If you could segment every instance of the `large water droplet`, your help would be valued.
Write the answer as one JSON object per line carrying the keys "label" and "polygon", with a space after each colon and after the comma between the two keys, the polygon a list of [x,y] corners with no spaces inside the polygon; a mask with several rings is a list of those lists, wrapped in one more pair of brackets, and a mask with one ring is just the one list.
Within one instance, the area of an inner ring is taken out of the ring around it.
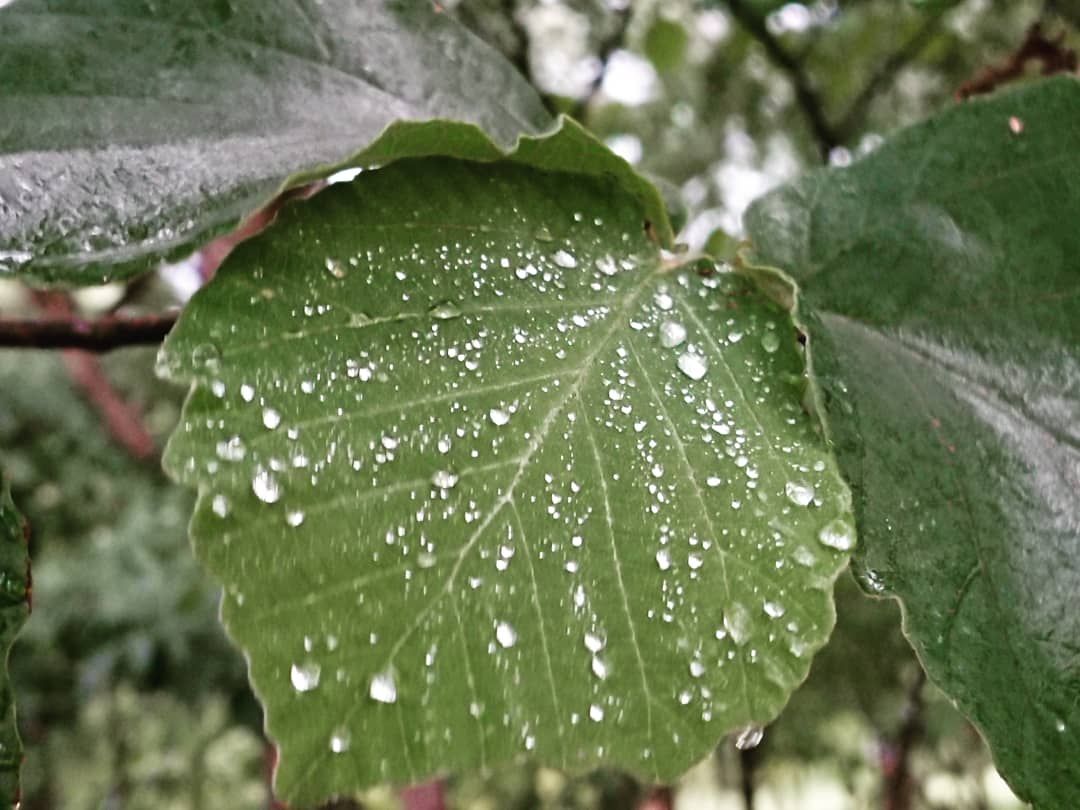
{"label": "large water droplet", "polygon": [[564,250],[559,250],[554,254],[553,259],[554,263],[558,266],[565,269],[571,269],[577,267],[577,260],[573,255]]}
{"label": "large water droplet", "polygon": [[443,320],[448,320],[460,317],[462,313],[459,307],[452,302],[446,301],[435,305],[428,311],[432,318]]}
{"label": "large water droplet", "polygon": [[268,407],[263,409],[262,416],[263,423],[266,428],[272,430],[276,429],[281,424],[281,415],[277,410]]}
{"label": "large water droplet", "polygon": [[602,650],[604,648],[606,641],[602,636],[592,632],[586,632],[584,635],[584,646],[591,652],[595,654]]}
{"label": "large water droplet", "polygon": [[390,669],[372,676],[369,686],[369,694],[370,698],[380,703],[391,704],[395,703],[397,699],[397,691],[396,682],[394,674]]}
{"label": "large water droplet", "polygon": [[504,648],[508,648],[513,647],[517,640],[517,632],[508,622],[497,622],[495,633],[497,642]]}
{"label": "large water droplet", "polygon": [[299,692],[307,692],[316,688],[319,684],[321,672],[321,668],[318,663],[311,661],[307,661],[300,664],[292,664],[290,671],[290,679],[293,687]]}
{"label": "large water droplet", "polygon": [[788,499],[797,506],[807,506],[813,501],[815,494],[815,487],[802,481],[788,481],[785,486],[785,492]]}
{"label": "large water droplet", "polygon": [[763,738],[764,734],[764,729],[757,726],[748,726],[738,733],[735,740],[735,745],[738,750],[748,750],[754,748],[759,745]]}
{"label": "large water droplet", "polygon": [[489,412],[489,418],[492,423],[497,426],[503,426],[509,422],[510,416],[508,412],[499,408],[492,408]]}
{"label": "large water droplet", "polygon": [[328,256],[325,260],[325,268],[334,278],[341,279],[345,278],[347,274],[347,271],[344,265],[339,261]]}
{"label": "large water droplet", "polygon": [[333,731],[330,738],[330,748],[333,753],[343,753],[349,750],[351,743],[351,733],[348,728],[344,726],[340,726]]}
{"label": "large water droplet", "polygon": [[825,546],[842,551],[851,550],[855,544],[855,534],[853,528],[844,520],[838,518],[825,525],[818,534],[819,541]]}
{"label": "large water droplet", "polygon": [[671,559],[670,552],[665,548],[661,548],[656,553],[655,558],[658,566],[661,571],[667,571],[671,566]]}
{"label": "large water droplet", "polygon": [[256,470],[252,483],[252,489],[257,498],[265,503],[271,504],[276,502],[280,499],[282,492],[281,487],[277,480],[271,472],[260,465]]}
{"label": "large water droplet", "polygon": [[768,331],[762,336],[761,341],[762,348],[768,353],[773,353],[777,351],[781,342],[780,338],[774,331]]}
{"label": "large water droplet", "polygon": [[603,707],[597,704],[591,704],[589,710],[589,718],[594,722],[600,722],[603,720],[605,713]]}
{"label": "large water droplet", "polygon": [[778,603],[770,601],[765,601],[763,604],[763,610],[768,616],[775,619],[783,616],[786,611],[784,607]]}
{"label": "large water droplet", "polygon": [[684,342],[687,336],[687,330],[681,323],[670,320],[663,321],[659,328],[659,341],[661,345],[666,348],[672,348],[678,346]]}
{"label": "large water droplet", "polygon": [[678,359],[677,363],[679,370],[692,380],[701,380],[706,374],[709,367],[707,359],[704,356],[688,351],[681,354]]}

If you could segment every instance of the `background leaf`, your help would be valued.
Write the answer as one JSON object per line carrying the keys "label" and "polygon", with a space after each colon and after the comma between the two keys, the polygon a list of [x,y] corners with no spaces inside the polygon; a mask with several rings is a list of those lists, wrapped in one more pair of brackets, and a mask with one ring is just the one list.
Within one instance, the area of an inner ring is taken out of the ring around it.
{"label": "background leaf", "polygon": [[1080,356],[1080,230],[1080,188],[1072,180],[1080,169],[1080,84],[1063,77],[966,104],[901,134],[849,170],[820,171],[763,199],[749,212],[748,223],[759,257],[793,272],[820,320],[814,328],[815,366],[831,399],[829,409],[842,467],[852,485],[863,544],[856,561],[868,590],[896,595],[904,606],[906,632],[932,678],[984,732],[1003,773],[1020,795],[1044,807],[1075,806],[1080,799],[1080,617],[1074,606],[1080,587]]}
{"label": "background leaf", "polygon": [[0,796],[4,802],[13,805],[18,797],[19,781],[19,766],[23,755],[15,721],[15,706],[10,687],[7,660],[11,645],[29,614],[29,567],[26,546],[25,524],[16,511],[5,482],[0,479],[0,653],[3,657],[3,667],[0,671]]}
{"label": "background leaf", "polygon": [[550,121],[534,91],[504,59],[427,2],[279,0],[250,4],[216,0],[181,0],[162,6],[142,0],[118,0],[105,6],[91,0],[17,0],[0,11],[0,218],[0,273],[16,269],[40,280],[90,284],[140,273],[165,256],[176,256],[230,227],[271,197],[291,173],[333,165],[372,141],[387,124],[398,119],[455,118],[480,124],[499,143],[510,144],[518,133],[542,130]]}
{"label": "background leaf", "polygon": [[524,755],[575,770],[603,764],[670,781],[713,748],[721,734],[775,717],[833,627],[832,584],[853,541],[848,493],[830,462],[816,418],[804,413],[805,361],[791,318],[791,286],[772,276],[788,305],[776,304],[744,276],[716,271],[711,263],[671,268],[642,228],[644,208],[611,177],[541,171],[512,161],[559,155],[575,132],[570,129],[494,164],[434,159],[400,161],[287,210],[273,230],[241,248],[191,304],[161,353],[162,372],[194,385],[165,460],[171,473],[200,490],[192,530],[197,554],[225,585],[223,620],[250,658],[253,684],[267,710],[267,729],[282,750],[277,789],[288,802],[305,804],[381,781],[413,781],[437,771],[491,766]]}

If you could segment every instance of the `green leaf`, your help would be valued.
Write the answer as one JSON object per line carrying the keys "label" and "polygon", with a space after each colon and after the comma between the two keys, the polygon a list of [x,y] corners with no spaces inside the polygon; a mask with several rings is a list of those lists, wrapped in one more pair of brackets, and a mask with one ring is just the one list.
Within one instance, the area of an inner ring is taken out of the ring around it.
{"label": "green leaf", "polygon": [[22,748],[16,725],[14,700],[11,691],[7,666],[7,661],[11,646],[29,614],[29,563],[27,549],[25,523],[16,511],[6,484],[0,479],[0,652],[3,666],[0,670],[0,800],[13,806],[19,796],[19,769],[22,758]]}
{"label": "green leaf", "polygon": [[684,60],[689,38],[685,28],[676,21],[659,15],[649,27],[643,43],[645,54],[659,72],[671,71],[680,66]]}
{"label": "green leaf", "polygon": [[[744,275],[717,271],[710,262],[673,267],[645,233],[643,204],[612,176],[536,170],[568,152],[580,134],[571,126],[490,164],[444,159],[402,160],[286,209],[275,228],[241,247],[190,305],[161,352],[162,373],[193,386],[165,458],[169,471],[200,492],[191,531],[197,554],[224,584],[223,621],[249,658],[251,676],[281,754],[276,787],[286,802],[304,805],[380,782],[417,780],[438,771],[482,768],[524,756],[574,770],[606,765],[669,781],[708,752],[723,733],[774,718],[834,625],[831,587],[853,541],[848,493],[831,462],[817,419],[800,407],[807,388],[805,360],[792,319],[791,284],[761,270],[787,303],[777,304]],[[604,153],[596,144],[580,165],[603,165]]]}
{"label": "green leaf", "polygon": [[897,596],[904,606],[906,632],[933,680],[972,718],[986,736],[1002,772],[1020,795],[1042,807],[1076,807],[1080,801],[1080,618],[1075,604],[1080,585],[1080,264],[1080,184],[1080,84],[1064,77],[954,108],[906,132],[848,170],[820,171],[763,199],[749,212],[748,225],[760,257],[794,273],[819,321],[813,328],[816,367],[831,398],[829,409],[842,467],[855,492],[862,547],[856,559],[868,589]]}
{"label": "green leaf", "polygon": [[0,11],[0,162],[0,274],[17,271],[48,282],[89,283],[132,276],[165,257],[177,256],[227,229],[272,197],[291,173],[328,168],[369,144],[391,120],[447,117],[480,124],[498,143],[509,144],[520,133],[541,130],[551,122],[534,91],[501,57],[429,2],[276,0],[247,4],[226,0],[180,0],[161,6],[141,0],[113,0],[106,9],[93,0],[18,0]]}

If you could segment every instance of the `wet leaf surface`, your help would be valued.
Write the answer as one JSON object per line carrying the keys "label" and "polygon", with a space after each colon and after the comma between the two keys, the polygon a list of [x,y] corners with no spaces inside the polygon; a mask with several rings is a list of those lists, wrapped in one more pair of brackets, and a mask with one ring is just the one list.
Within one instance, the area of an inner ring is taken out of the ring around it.
{"label": "wet leaf surface", "polygon": [[[282,750],[276,786],[284,800],[302,805],[378,783],[416,781],[440,770],[475,770],[524,756],[576,771],[603,764],[671,781],[730,732],[765,723],[779,712],[833,625],[832,584],[854,542],[849,500],[813,417],[804,411],[805,360],[790,313],[745,276],[704,263],[673,267],[646,234],[643,201],[607,171],[592,176],[540,170],[577,135],[567,130],[491,164],[432,158],[400,161],[288,208],[275,228],[240,248],[188,308],[161,353],[161,372],[193,386],[165,462],[176,478],[200,490],[192,532],[197,554],[225,587],[223,622],[249,657],[254,687],[266,707],[268,731]],[[765,274],[773,289],[791,295],[783,278]],[[582,157],[582,165],[604,164],[599,152]]]}
{"label": "wet leaf surface", "polygon": [[1080,188],[1073,180],[1080,169],[1080,84],[1070,78],[1050,80],[961,106],[903,133],[849,170],[820,171],[761,200],[747,218],[759,257],[794,274],[819,321],[812,324],[815,366],[830,397],[829,411],[842,469],[854,492],[862,546],[855,559],[867,589],[901,599],[907,634],[932,678],[983,731],[1002,771],[1019,795],[1041,807],[1075,807],[1080,801],[1080,618],[1076,605],[1080,584],[1080,252]]}
{"label": "wet leaf surface", "polygon": [[161,6],[141,0],[116,0],[106,8],[90,0],[17,0],[0,10],[0,245],[0,274],[17,272],[48,281],[95,283],[140,273],[164,257],[181,255],[234,225],[273,196],[290,174],[330,166],[365,147],[394,119],[453,118],[480,124],[500,144],[547,126],[550,120],[534,91],[503,58],[428,2],[279,0],[250,4],[213,0],[182,0]]}

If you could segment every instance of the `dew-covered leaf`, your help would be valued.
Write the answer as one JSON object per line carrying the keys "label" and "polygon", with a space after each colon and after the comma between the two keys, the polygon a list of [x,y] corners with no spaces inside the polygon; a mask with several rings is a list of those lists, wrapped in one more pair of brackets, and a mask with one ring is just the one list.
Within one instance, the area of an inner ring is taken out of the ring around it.
{"label": "dew-covered leaf", "polygon": [[669,781],[707,753],[724,733],[768,721],[777,714],[833,627],[832,584],[854,540],[847,491],[831,461],[816,417],[803,410],[807,368],[790,309],[792,289],[780,276],[769,277],[788,305],[777,303],[747,277],[705,263],[671,267],[646,232],[643,203],[612,178],[535,169],[575,136],[568,130],[492,164],[433,158],[400,161],[286,209],[275,228],[241,247],[190,305],[161,353],[162,372],[193,387],[165,460],[172,474],[200,490],[192,530],[196,553],[224,585],[223,621],[249,658],[251,676],[281,756],[276,785],[284,800],[303,805],[384,781],[413,781],[442,770],[482,768],[523,756],[576,771],[602,764]]}
{"label": "dew-covered leaf", "polygon": [[29,613],[29,570],[24,520],[16,511],[6,484],[0,477],[0,655],[2,659],[0,669],[0,801],[12,807],[18,798],[19,784],[19,770],[22,758],[22,748],[16,725],[14,698],[11,692],[7,664],[8,654],[16,636],[24,624]]}
{"label": "dew-covered leaf", "polygon": [[961,106],[904,133],[850,169],[820,171],[767,197],[752,209],[747,221],[759,256],[794,273],[819,321],[813,324],[816,367],[830,396],[829,412],[842,468],[854,491],[862,545],[855,559],[868,590],[895,595],[904,605],[906,632],[932,678],[986,735],[1000,769],[1017,793],[1041,807],[1080,807],[1080,446],[1080,187],[1080,84],[1061,78]]}
{"label": "dew-covered leaf", "polygon": [[502,57],[453,21],[435,3],[392,0],[264,0],[176,0],[162,5],[141,0],[17,0],[0,8],[0,269],[50,281],[93,283],[132,275],[230,228],[274,194],[290,174],[335,164],[367,145],[394,119],[454,118],[480,124],[497,142],[510,144],[518,134],[545,128],[550,120],[533,90]]}

